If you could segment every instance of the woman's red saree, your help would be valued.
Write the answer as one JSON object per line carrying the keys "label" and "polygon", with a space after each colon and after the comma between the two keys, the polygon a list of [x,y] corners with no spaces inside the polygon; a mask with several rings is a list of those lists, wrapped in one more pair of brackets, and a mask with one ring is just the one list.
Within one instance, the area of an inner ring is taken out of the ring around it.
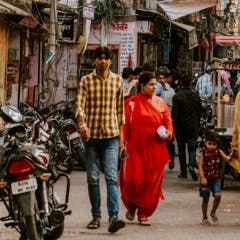
{"label": "woman's red saree", "polygon": [[129,201],[139,207],[147,210],[148,216],[150,216],[156,208],[159,200],[163,198],[162,187],[161,187],[163,178],[165,165],[169,160],[169,155],[165,141],[160,140],[157,134],[158,127],[162,125],[172,134],[173,130],[171,117],[167,106],[163,100],[156,96],[152,97],[151,102],[143,95],[140,93],[126,100],[125,105],[125,110],[126,122],[124,126],[124,139],[128,156],[122,163],[120,173],[119,181],[121,192],[121,197],[127,209]]}

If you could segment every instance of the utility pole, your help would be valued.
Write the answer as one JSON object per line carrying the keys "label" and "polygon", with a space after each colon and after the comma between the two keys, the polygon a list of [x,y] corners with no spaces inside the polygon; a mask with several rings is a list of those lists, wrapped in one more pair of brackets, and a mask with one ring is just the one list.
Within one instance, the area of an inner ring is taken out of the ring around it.
{"label": "utility pole", "polygon": [[49,64],[48,68],[47,87],[50,91],[51,92],[49,100],[47,104],[47,105],[54,104],[55,102],[56,93],[57,87],[57,79],[56,74],[57,76],[56,69],[56,57],[55,59],[56,51],[56,34],[57,14],[57,1],[55,0],[51,0],[50,3],[50,18],[49,37],[49,52],[48,56],[52,59],[47,63]]}

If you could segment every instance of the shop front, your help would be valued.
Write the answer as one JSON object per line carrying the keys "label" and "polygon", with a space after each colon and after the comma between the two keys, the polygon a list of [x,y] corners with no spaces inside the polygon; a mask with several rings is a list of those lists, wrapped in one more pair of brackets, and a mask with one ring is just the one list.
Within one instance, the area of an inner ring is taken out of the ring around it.
{"label": "shop front", "polygon": [[[140,65],[139,61],[138,54],[142,54],[138,52],[138,42],[139,38],[138,37],[140,32],[146,34],[152,34],[152,23],[148,21],[134,21],[124,22],[115,22],[110,26],[106,36],[107,40],[107,46],[112,49],[113,57],[113,62],[111,67],[114,72],[121,74],[124,67],[130,67],[134,68]],[[80,61],[80,71],[82,76],[90,71],[94,68],[92,61],[93,59],[93,52],[95,48],[101,44],[101,25],[92,23],[90,26],[90,31],[87,45],[86,50],[83,55]]]}

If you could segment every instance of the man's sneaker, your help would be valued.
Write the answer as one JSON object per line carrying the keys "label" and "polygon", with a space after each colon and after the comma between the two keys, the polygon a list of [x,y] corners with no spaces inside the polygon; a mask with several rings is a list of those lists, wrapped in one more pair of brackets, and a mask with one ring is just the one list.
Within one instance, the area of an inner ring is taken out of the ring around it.
{"label": "man's sneaker", "polygon": [[178,176],[178,178],[181,178],[186,179],[187,178],[187,174],[182,174],[181,172]]}
{"label": "man's sneaker", "polygon": [[193,180],[196,181],[198,180],[198,175],[195,169],[196,168],[193,168],[189,167],[189,172],[191,175]]}
{"label": "man's sneaker", "polygon": [[174,161],[172,160],[171,160],[168,165],[168,166],[170,170],[174,169],[175,165]]}
{"label": "man's sneaker", "polygon": [[112,217],[109,223],[108,231],[111,233],[115,233],[116,232],[120,229],[124,227],[125,227],[125,222],[117,217],[115,216],[113,217]]}

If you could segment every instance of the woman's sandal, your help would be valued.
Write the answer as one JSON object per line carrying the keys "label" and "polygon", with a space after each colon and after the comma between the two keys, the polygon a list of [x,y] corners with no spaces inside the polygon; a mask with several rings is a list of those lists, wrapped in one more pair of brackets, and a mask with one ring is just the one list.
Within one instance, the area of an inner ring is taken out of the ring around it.
{"label": "woman's sandal", "polygon": [[151,224],[147,218],[142,218],[140,219],[139,220],[139,224],[143,226],[151,226]]}
{"label": "woman's sandal", "polygon": [[127,220],[128,218],[129,221],[133,221],[135,217],[135,213],[131,213],[128,211],[127,211],[125,216]]}
{"label": "woman's sandal", "polygon": [[90,229],[98,229],[100,226],[100,218],[94,218],[88,223],[87,228]]}

